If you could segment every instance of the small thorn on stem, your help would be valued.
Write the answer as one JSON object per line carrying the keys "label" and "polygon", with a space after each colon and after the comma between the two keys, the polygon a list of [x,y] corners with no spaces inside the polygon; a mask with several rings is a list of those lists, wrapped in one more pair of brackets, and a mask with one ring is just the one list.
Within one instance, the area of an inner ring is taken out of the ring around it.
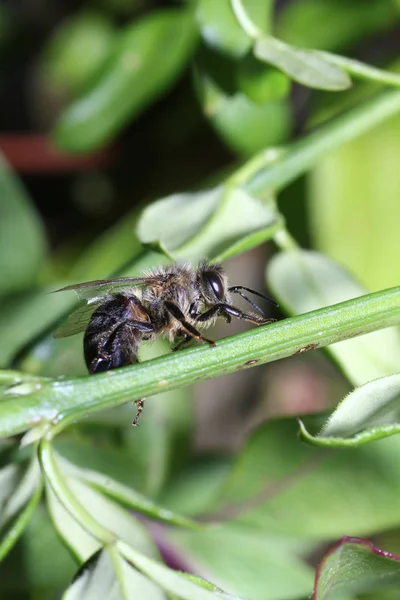
{"label": "small thorn on stem", "polygon": [[139,399],[134,402],[137,408],[137,412],[135,417],[133,420],[132,425],[136,427],[137,425],[138,427],[138,423],[141,413],[143,412],[144,406],[144,399]]}

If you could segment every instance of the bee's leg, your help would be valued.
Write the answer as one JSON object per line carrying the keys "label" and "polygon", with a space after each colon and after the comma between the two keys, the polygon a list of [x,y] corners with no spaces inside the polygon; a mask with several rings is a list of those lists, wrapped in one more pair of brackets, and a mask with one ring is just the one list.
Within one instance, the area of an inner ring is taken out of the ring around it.
{"label": "bee's leg", "polygon": [[132,422],[133,427],[134,426],[138,426],[138,422],[142,412],[143,412],[145,399],[140,399],[135,401],[135,404],[137,408],[137,412],[135,417]]}
{"label": "bee's leg", "polygon": [[200,334],[200,332],[187,321],[184,314],[182,312],[176,305],[171,302],[167,301],[165,305],[167,309],[173,317],[179,321],[182,327],[189,336],[193,338],[207,343],[211,346],[215,346],[215,342],[206,338]]}
{"label": "bee's leg", "polygon": [[90,374],[93,374],[107,371],[112,368],[112,360],[110,356],[105,354],[102,354],[91,361],[88,369]]}
{"label": "bee's leg", "polygon": [[219,315],[225,317],[229,324],[231,317],[235,317],[244,320],[260,325],[270,322],[274,321],[274,319],[267,319],[253,315],[245,313],[233,306],[228,304],[222,303],[218,303],[205,312],[197,316],[196,320],[199,322],[205,322],[213,318],[219,313]]}
{"label": "bee's leg", "polygon": [[174,352],[178,351],[188,343],[191,341],[192,337],[192,336],[187,333],[183,333],[183,339],[179,341],[177,345],[176,346],[172,348],[172,352]]}

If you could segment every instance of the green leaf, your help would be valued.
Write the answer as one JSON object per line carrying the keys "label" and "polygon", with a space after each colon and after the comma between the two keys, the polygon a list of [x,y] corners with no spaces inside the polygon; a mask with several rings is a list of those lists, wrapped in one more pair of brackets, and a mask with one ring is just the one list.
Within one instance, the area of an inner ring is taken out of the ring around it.
{"label": "green leaf", "polygon": [[[151,204],[143,213],[138,223],[137,232],[143,243],[158,243],[176,259],[184,259],[196,260],[205,256],[218,260],[222,260],[240,251],[251,248],[270,238],[281,224],[273,206],[248,195],[241,190],[219,187],[207,191],[173,195]],[[175,219],[169,218],[172,213]]]}
{"label": "green leaf", "polygon": [[46,242],[43,228],[35,209],[22,185],[0,156],[0,291],[0,296],[23,290],[32,285],[36,280],[40,268],[44,259],[46,247]]}
{"label": "green leaf", "polygon": [[0,561],[9,552],[23,532],[38,504],[42,494],[42,484],[36,456],[25,470],[20,466],[15,464],[11,464],[0,470]]}
{"label": "green leaf", "polygon": [[232,466],[232,458],[222,457],[219,455],[212,455],[191,460],[184,469],[176,473],[175,477],[170,480],[162,491],[160,501],[165,505],[174,510],[187,515],[200,515],[207,511],[212,509],[216,498],[222,485]]}
{"label": "green leaf", "polygon": [[109,57],[97,80],[85,94],[66,109],[55,126],[54,139],[59,148],[69,152],[86,152],[96,149],[113,139],[125,124],[136,116],[163,93],[175,80],[189,59],[196,41],[196,33],[192,10],[172,9],[155,11],[135,22],[120,33]]}
{"label": "green leaf", "polygon": [[62,543],[52,525],[44,504],[39,503],[22,536],[10,553],[0,563],[1,596],[5,599],[24,598],[40,598],[40,600],[52,600],[60,596],[60,592],[72,576],[77,567],[71,555]]}
{"label": "green leaf", "polygon": [[85,560],[100,548],[101,544],[89,533],[82,526],[70,513],[62,504],[49,485],[46,485],[46,495],[47,507],[53,524],[58,534],[64,543],[73,554],[82,561]]}
{"label": "green leaf", "polygon": [[334,546],[326,553],[318,567],[312,600],[327,600],[340,598],[345,594],[359,594],[391,588],[400,589],[400,557],[377,547],[370,541],[356,538],[343,537],[339,543]]}
{"label": "green leaf", "polygon": [[11,464],[4,468],[0,472],[0,528],[16,515],[27,502],[39,485],[40,488],[40,474],[36,458],[30,464],[27,469],[21,469],[20,465]]}
{"label": "green leaf", "polygon": [[312,570],[290,552],[283,541],[262,532],[254,531],[230,524],[225,524],[197,532],[173,532],[168,537],[185,552],[185,557],[191,564],[195,564],[198,572],[207,573],[208,577],[217,581],[226,589],[231,590],[244,597],[254,600],[286,600],[310,595],[312,588]]}
{"label": "green leaf", "polygon": [[[115,436],[123,435],[123,426],[132,434],[132,416],[135,410],[133,406],[127,405],[98,414],[95,423],[102,425],[102,419],[104,415],[104,424],[108,425],[109,438],[101,440],[97,429],[84,431],[85,435],[72,435],[68,437],[64,436],[55,440],[55,447],[60,456],[60,460],[65,459],[81,473],[90,473],[100,471],[108,481],[114,479],[128,487],[143,490],[145,482],[145,472],[140,460],[131,455],[125,448],[125,444],[117,445],[115,441]],[[116,419],[115,429],[110,427],[115,424],[111,421],[112,416]]]}
{"label": "green leaf", "polygon": [[400,432],[400,373],[372,381],[354,390],[340,403],[316,437],[311,435],[306,430],[303,424],[300,425],[304,440],[317,445],[338,447],[355,446]]}
{"label": "green leaf", "polygon": [[296,48],[270,36],[267,36],[256,39],[254,47],[254,55],[259,59],[273,65],[281,70],[297,82],[309,87],[334,91],[338,91],[346,89],[351,86],[351,81],[347,74],[341,69],[315,51]]}
{"label": "green leaf", "polygon": [[400,436],[389,437],[370,444],[338,451],[308,446],[298,439],[296,421],[291,419],[273,420],[254,432],[241,452],[212,514],[207,515],[208,520],[234,520],[242,525],[274,535],[283,535],[306,540],[319,540],[334,539],[344,534],[358,536],[371,535],[382,530],[398,526],[400,522],[397,497],[400,492],[400,476],[397,466],[400,455]]}
{"label": "green leaf", "polygon": [[[267,277],[268,283],[274,295],[290,314],[302,313],[363,295],[366,291],[352,276],[333,261],[316,252],[294,250],[281,253],[274,257],[268,266]],[[400,363],[400,340],[396,330],[389,329],[330,346],[328,350],[345,374],[355,385],[396,372]]]}
{"label": "green leaf", "polygon": [[240,90],[252,101],[256,103],[262,104],[268,101],[279,100],[287,97],[290,91],[291,85],[291,81],[282,71],[266,65],[262,62],[256,59],[252,53],[248,53],[239,63],[237,74],[237,83]]}
{"label": "green leaf", "polygon": [[44,77],[48,78],[57,91],[72,92],[82,87],[95,72],[107,56],[114,36],[114,28],[111,21],[99,12],[91,11],[76,12],[72,17],[65,21],[56,29],[45,47],[39,67]]}
{"label": "green leaf", "polygon": [[132,509],[155,519],[162,521],[171,525],[190,528],[199,528],[199,524],[186,517],[183,517],[173,512],[158,505],[148,498],[127,486],[120,483],[107,475],[86,469],[81,469],[63,459],[59,459],[59,463],[62,464],[63,470],[70,478],[79,480],[101,492],[105,495]]}
{"label": "green leaf", "polygon": [[[75,503],[89,509],[92,517],[99,523],[104,526],[118,538],[122,540],[150,556],[158,559],[158,554],[152,541],[145,527],[117,504],[111,501],[81,481],[67,476],[64,483],[70,491]],[[54,493],[50,491],[49,500],[49,506],[51,515],[56,528],[67,544],[80,559],[86,560],[90,555],[101,547],[101,542],[96,540],[94,536],[86,532],[85,521],[80,522],[69,515],[69,500],[65,497],[61,498],[56,497]],[[63,467],[64,462],[58,464]]]}
{"label": "green leaf", "polygon": [[110,600],[134,600],[138,599],[149,600],[164,600],[165,596],[161,590],[135,569],[119,555],[115,549],[104,549],[89,558],[87,562],[81,566],[72,584],[63,596],[63,600],[96,600],[101,597]]}
{"label": "green leaf", "polygon": [[270,100],[258,103],[252,101],[243,93],[223,89],[220,82],[201,64],[197,68],[196,75],[197,91],[204,115],[210,122],[224,142],[237,153],[244,156],[252,156],[261,149],[281,143],[288,138],[292,119],[290,104],[285,100]]}
{"label": "green leaf", "polygon": [[171,570],[167,567],[141,554],[123,542],[117,542],[117,547],[123,556],[140,571],[164,590],[175,594],[183,600],[214,600],[218,598],[221,600],[239,600],[238,596],[233,596],[224,592],[219,588],[211,583],[195,576]]}

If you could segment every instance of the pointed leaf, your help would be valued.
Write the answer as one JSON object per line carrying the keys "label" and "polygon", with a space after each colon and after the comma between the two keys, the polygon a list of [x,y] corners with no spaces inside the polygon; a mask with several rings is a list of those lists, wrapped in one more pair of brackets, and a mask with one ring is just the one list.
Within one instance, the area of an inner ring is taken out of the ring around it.
{"label": "pointed leaf", "polygon": [[315,437],[309,433],[301,422],[301,431],[305,440],[317,445],[342,447],[347,446],[356,446],[400,432],[400,373],[369,382],[357,388],[342,400],[321,430]]}
{"label": "pointed leaf", "polygon": [[19,465],[12,464],[0,470],[0,561],[8,553],[17,541],[27,525],[38,504],[42,494],[42,482],[38,463],[35,456],[25,470]]}
{"label": "pointed leaf", "polygon": [[[90,513],[95,520],[106,528],[118,538],[135,547],[152,557],[158,558],[158,553],[145,527],[126,511],[117,504],[109,500],[100,493],[78,480],[68,477],[65,482],[78,503],[85,508],[90,509]],[[69,547],[82,559],[87,559],[94,551],[98,550],[101,544],[83,529],[82,524],[71,517],[67,517],[66,507],[61,505],[59,499],[50,494],[50,508],[53,520],[60,534],[65,540]],[[61,467],[65,464],[60,461]]]}
{"label": "pointed leaf", "polygon": [[[289,138],[292,121],[292,116],[290,104],[286,99],[268,99],[261,102],[253,102],[246,94],[235,90],[226,90],[219,78],[226,74],[227,67],[221,66],[222,75],[218,78],[207,62],[198,61],[196,72],[196,87],[204,115],[228,147],[241,156],[250,157],[270,146],[281,144]],[[237,75],[237,68],[230,78],[236,79]],[[209,60],[212,66],[215,60],[212,55]]]}
{"label": "pointed leaf", "polygon": [[86,152],[95,149],[111,140],[126,123],[162,94],[165,90],[176,78],[191,56],[197,37],[192,11],[183,9],[153,11],[122,30],[104,67],[91,87],[82,97],[71,104],[63,113],[57,123],[54,132],[54,139],[59,147],[70,152]]}
{"label": "pointed leaf", "polygon": [[[143,243],[160,243],[175,258],[182,258],[195,260],[205,256],[222,260],[239,251],[236,246],[241,245],[241,251],[259,244],[272,236],[279,224],[279,219],[273,207],[254,198],[239,189],[230,190],[219,187],[208,191],[173,195],[151,204],[143,213],[138,223],[137,232]],[[169,219],[172,213],[175,219]]]}
{"label": "pointed leaf", "polygon": [[[279,254],[273,258],[268,267],[267,277],[270,288],[283,307],[291,314],[298,314],[340,302],[366,294],[366,290],[347,272],[330,259],[314,252],[296,250]],[[349,379],[355,384],[361,384],[372,379],[397,372],[400,361],[400,338],[396,329],[387,329],[329,346],[328,351]]]}
{"label": "pointed leaf", "polygon": [[72,584],[63,596],[63,600],[97,600],[104,597],[108,600],[163,600],[165,596],[160,589],[135,569],[114,550],[104,549],[91,556],[85,564],[81,566]]}
{"label": "pointed leaf", "polygon": [[[346,594],[359,594],[392,588],[399,590],[400,584],[400,557],[377,547],[370,541],[356,538],[343,537],[340,542],[331,548],[324,557],[318,567],[316,576],[314,593],[311,600],[336,600]],[[381,597],[377,594],[376,598]]]}
{"label": "pointed leaf", "polygon": [[399,525],[398,498],[400,491],[400,475],[397,465],[400,458],[400,436],[392,436],[374,443],[338,451],[307,446],[298,439],[296,422],[291,419],[283,419],[270,422],[254,432],[239,456],[231,474],[227,479],[213,513],[207,516],[210,521],[233,519],[256,530],[298,538],[320,540],[336,538],[345,532],[349,535],[368,535]]}
{"label": "pointed leaf", "polygon": [[226,593],[213,584],[198,577],[188,574],[175,571],[141,554],[123,542],[117,542],[117,546],[123,556],[140,571],[163,589],[176,595],[183,600],[216,600],[217,598],[221,600],[239,600],[238,597]]}
{"label": "pointed leaf", "polygon": [[71,478],[80,480],[100,491],[111,498],[131,508],[155,519],[163,521],[172,525],[191,528],[197,528],[202,526],[191,519],[179,515],[158,505],[150,499],[130,488],[114,480],[109,476],[104,474],[86,469],[79,468],[64,459],[59,458],[58,461],[62,466],[63,471]]}
{"label": "pointed leaf", "polygon": [[344,90],[351,86],[351,81],[348,75],[343,70],[336,66],[326,58],[322,56],[316,51],[299,49],[270,36],[265,36],[256,40],[254,47],[254,55],[259,59],[275,66],[280,69],[296,81],[306,86],[314,88],[336,91]]}
{"label": "pointed leaf", "polygon": [[168,536],[178,547],[190,564],[195,564],[198,573],[204,574],[212,580],[218,581],[222,586],[252,600],[287,600],[310,595],[312,587],[312,570],[292,553],[283,540],[249,528],[239,527],[229,523],[225,523],[217,526],[210,527],[203,531],[195,532],[175,531]]}

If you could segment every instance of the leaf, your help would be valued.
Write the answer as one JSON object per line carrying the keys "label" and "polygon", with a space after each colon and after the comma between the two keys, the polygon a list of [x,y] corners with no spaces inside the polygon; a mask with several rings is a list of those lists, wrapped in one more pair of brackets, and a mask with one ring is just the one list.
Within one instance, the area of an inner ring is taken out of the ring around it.
{"label": "leaf", "polygon": [[369,382],[357,388],[344,398],[327,421],[318,435],[313,436],[307,432],[305,427],[301,422],[301,432],[305,441],[321,446],[336,447],[355,446],[395,434],[400,432],[400,373]]}
{"label": "leaf", "polygon": [[[145,209],[138,223],[137,232],[143,243],[158,243],[163,247],[176,259],[184,259],[197,260],[204,256],[218,260],[222,260],[239,251],[253,247],[270,238],[278,226],[279,220],[273,207],[254,198],[239,189],[230,190],[219,187],[207,191],[173,195],[153,203]],[[174,219],[170,219],[170,214],[174,214]]]}
{"label": "leaf", "polygon": [[11,464],[4,468],[0,472],[0,527],[2,527],[17,514],[28,501],[38,486],[40,487],[40,471],[36,459],[34,459],[25,470],[15,464]]}
{"label": "leaf", "polygon": [[[115,435],[123,435],[123,427],[127,429],[132,436],[132,428],[131,424],[135,408],[131,404],[103,413],[104,417],[108,417],[106,421],[109,435],[105,434],[102,440],[96,430],[92,436],[90,432],[85,432],[86,436],[77,440],[77,436],[57,438],[55,444],[59,459],[67,468],[67,464],[79,474],[88,474],[100,471],[107,481],[113,479],[127,487],[142,490],[144,489],[146,474],[139,458],[136,459],[127,452],[124,445],[115,445]],[[116,419],[115,430],[112,426],[111,415]],[[101,423],[102,414],[98,414],[96,423]],[[121,419],[116,418],[121,411]]]}
{"label": "leaf", "polygon": [[238,596],[233,596],[224,592],[215,585],[196,576],[175,571],[141,554],[123,542],[117,542],[117,547],[124,557],[141,572],[167,592],[173,593],[184,600],[214,600],[218,598],[221,600],[239,600]]}
{"label": "leaf", "polygon": [[259,59],[273,65],[281,70],[296,81],[306,86],[314,88],[335,91],[345,90],[351,86],[351,80],[345,72],[330,61],[322,56],[316,51],[299,49],[270,36],[267,36],[256,39],[254,47],[254,55]]}
{"label": "leaf", "polygon": [[287,97],[291,88],[291,80],[281,71],[269,66],[262,62],[256,59],[252,53],[248,53],[239,63],[237,74],[237,84],[241,91],[251,100],[256,103],[262,104],[271,101],[283,99]]}
{"label": "leaf", "polygon": [[101,547],[100,543],[82,527],[62,504],[49,485],[46,485],[46,495],[47,507],[53,524],[58,534],[64,543],[73,554],[82,561],[84,561]]}
{"label": "leaf", "polygon": [[[352,276],[330,259],[314,252],[296,250],[280,253],[270,261],[267,273],[268,283],[274,295],[289,313],[294,314],[302,313],[363,295],[366,291]],[[397,330],[388,329],[329,346],[328,350],[345,374],[354,384],[359,385],[369,380],[396,372],[400,363],[400,340]]]}
{"label": "leaf", "polygon": [[232,457],[211,455],[209,456],[193,458],[184,469],[178,472],[167,484],[162,491],[160,501],[168,507],[185,515],[200,515],[213,507],[217,496],[222,485],[232,466]]}
{"label": "leaf", "polygon": [[36,211],[22,185],[12,172],[3,159],[0,156],[0,291],[0,296],[26,289],[34,283],[44,259],[46,247],[46,242],[43,227]]}
{"label": "leaf", "polygon": [[201,526],[187,517],[183,517],[173,512],[158,505],[150,499],[146,497],[127,486],[120,483],[109,476],[104,474],[86,469],[82,469],[63,459],[58,458],[59,462],[63,466],[63,470],[70,478],[79,480],[101,492],[105,495],[134,510],[153,518],[175,526],[194,528]]}
{"label": "leaf", "polygon": [[222,74],[216,79],[215,69],[216,60],[213,55],[206,61],[198,61],[196,72],[196,88],[204,115],[217,132],[224,142],[238,154],[245,157],[251,156],[269,146],[280,144],[289,137],[292,119],[291,109],[289,103],[286,99],[270,100],[255,103],[239,90],[224,89],[223,82],[218,79],[232,78],[236,87],[237,72],[230,73],[225,65],[221,65]]}
{"label": "leaf", "polygon": [[42,493],[42,483],[38,464],[35,457],[24,471],[17,464],[11,464],[0,470],[0,561],[5,557],[15,544],[28,524],[40,500]]}
{"label": "leaf", "polygon": [[206,574],[208,578],[219,582],[223,587],[251,600],[286,600],[308,596],[312,588],[312,569],[292,554],[282,539],[274,539],[271,535],[226,523],[219,526],[214,526],[198,532],[175,531],[168,536],[184,555],[189,564],[195,564],[197,572]]}
{"label": "leaf", "polygon": [[400,526],[397,497],[400,492],[400,475],[397,466],[400,455],[400,436],[394,436],[363,446],[336,451],[304,445],[298,438],[296,421],[290,418],[271,421],[257,429],[251,436],[237,459],[211,514],[205,515],[208,521],[234,520],[243,527],[249,527],[259,532],[305,540],[321,540],[334,539],[344,534],[355,536],[371,535],[382,530]]}
{"label": "leaf", "polygon": [[[158,553],[145,527],[126,511],[117,504],[111,501],[81,481],[67,476],[65,482],[74,497],[74,501],[89,510],[92,517],[116,536],[116,538],[120,539],[152,557],[158,558]],[[81,560],[85,560],[101,547],[101,543],[84,529],[84,524],[79,522],[72,517],[67,509],[54,494],[51,490],[49,496],[49,507],[53,522],[60,535],[71,549]],[[60,462],[61,468],[64,462]]]}
{"label": "leaf", "polygon": [[197,39],[192,10],[178,9],[154,11],[130,25],[118,35],[111,53],[96,81],[82,97],[71,104],[63,113],[56,124],[53,134],[55,142],[61,150],[77,153],[87,152],[96,149],[113,139],[125,124],[136,116],[163,93],[175,80],[189,59]]}
{"label": "leaf", "polygon": [[64,20],[51,36],[44,49],[39,66],[43,76],[48,78],[58,93],[75,91],[82,87],[106,58],[114,35],[114,30],[111,19],[106,18],[100,12],[90,11],[76,12],[71,18]]}
{"label": "leaf", "polygon": [[377,547],[371,542],[363,539],[345,537],[326,553],[318,567],[316,576],[314,593],[311,600],[326,600],[340,598],[345,594],[359,594],[392,588],[399,589],[400,585],[400,557]]}
{"label": "leaf", "polygon": [[110,600],[155,600],[162,600],[166,597],[156,586],[127,563],[114,549],[104,549],[89,558],[87,562],[81,566],[72,584],[63,596],[63,600],[96,600],[101,597]]}
{"label": "leaf", "polygon": [[53,527],[44,504],[39,503],[16,546],[0,563],[1,597],[5,599],[18,598],[40,598],[40,600],[53,600],[60,597],[60,592],[76,570],[76,564],[71,555],[62,543]]}

